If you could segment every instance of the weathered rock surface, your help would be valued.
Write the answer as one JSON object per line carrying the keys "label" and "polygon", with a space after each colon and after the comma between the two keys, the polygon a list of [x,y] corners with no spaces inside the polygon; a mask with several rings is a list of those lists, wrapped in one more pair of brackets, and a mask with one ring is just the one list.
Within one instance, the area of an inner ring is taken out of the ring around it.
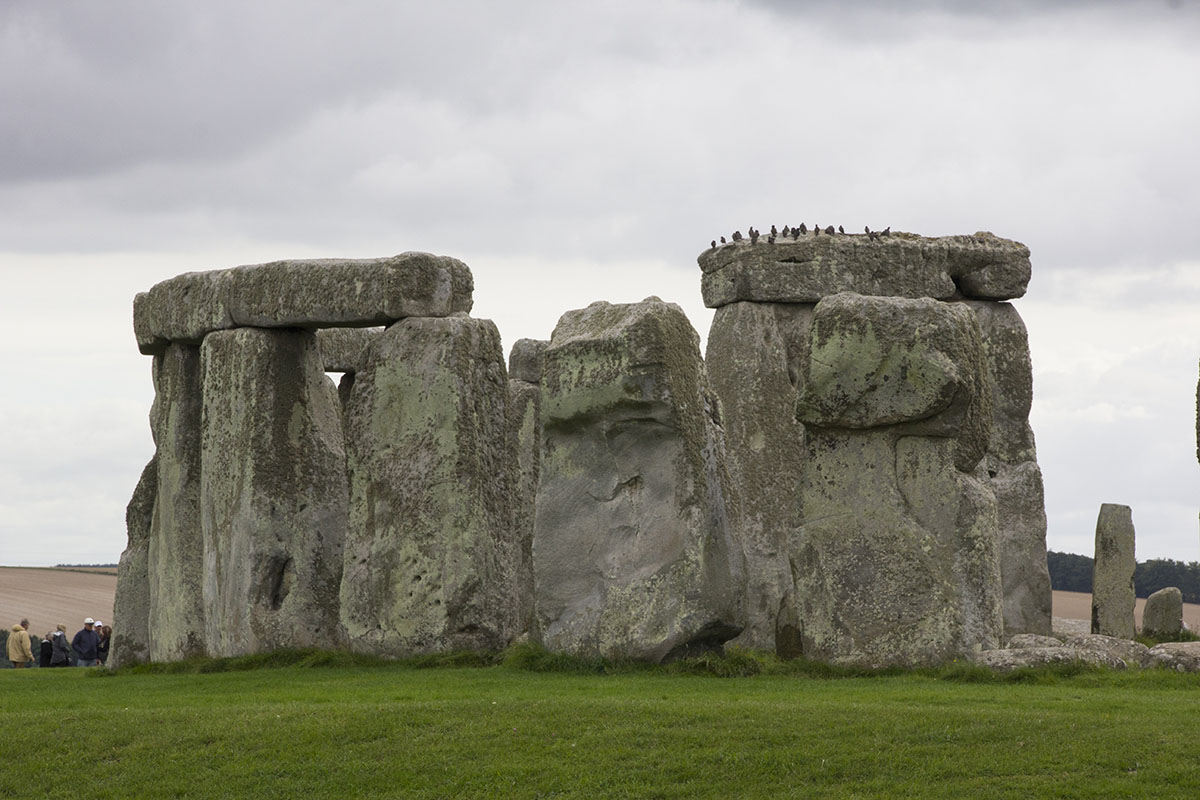
{"label": "weathered rock surface", "polygon": [[323,371],[328,372],[355,373],[362,366],[366,347],[372,340],[382,332],[384,328],[372,327],[370,328],[327,328],[316,331],[318,349],[320,353]]}
{"label": "weathered rock surface", "polygon": [[1041,648],[1048,647],[1059,647],[1064,646],[1063,641],[1055,637],[1035,634],[1018,634],[1011,637],[1008,643],[1007,649]]}
{"label": "weathered rock surface", "polygon": [[1086,634],[1090,632],[1090,622],[1087,620],[1082,620],[1059,617],[1052,617],[1052,633],[1054,637],[1063,638],[1080,634]]}
{"label": "weathered rock surface", "polygon": [[[744,647],[775,650],[780,611],[791,592],[793,583],[787,555],[787,534],[799,524],[797,482],[802,469],[804,427],[794,418],[797,389],[788,340],[806,340],[813,307],[737,302],[718,308],[708,338],[706,363],[713,390],[720,399],[731,491],[737,494],[732,523],[745,550],[747,579],[746,627],[733,643]],[[785,619],[781,636],[785,641],[794,642],[798,633]]]}
{"label": "weathered rock surface", "polygon": [[519,380],[533,384],[539,384],[541,380],[542,367],[544,354],[549,342],[545,340],[537,340],[524,338],[516,341],[511,348],[509,363],[509,378]]}
{"label": "weathered rock surface", "polygon": [[1135,554],[1135,535],[1130,506],[1105,503],[1101,506],[1096,529],[1094,558],[1091,632],[1132,640],[1135,634],[1134,610],[1135,604],[1134,572],[1136,567]]}
{"label": "weathered rock surface", "polygon": [[345,411],[351,495],[341,594],[341,618],[351,647],[360,651],[400,656],[445,649],[491,649],[503,647],[516,632],[518,612],[516,578],[518,547],[513,530],[511,462],[506,408],[508,389],[499,335],[492,322],[459,316],[443,318],[408,318],[392,326],[368,346],[364,367],[357,373]]}
{"label": "weathered rock surface", "polygon": [[204,654],[205,617],[201,583],[203,560],[200,505],[201,455],[201,372],[199,347],[171,343],[154,361],[153,371],[156,394],[151,413],[151,427],[157,450],[157,489],[148,549],[150,661],[171,661]]}
{"label": "weathered rock surface", "polygon": [[1077,649],[1072,647],[1059,646],[1055,647],[1032,647],[1028,648],[985,650],[973,656],[974,662],[1001,672],[1006,672],[1025,667],[1037,667],[1059,664],[1081,663],[1123,670],[1127,667],[1125,660],[1095,650]]}
{"label": "weathered rock surface", "polygon": [[201,517],[204,540],[203,594],[206,611],[206,642],[209,655],[227,657],[290,647],[334,647],[340,644],[338,602],[348,504],[348,489],[340,407],[332,386],[326,378],[315,335],[307,330],[242,328],[208,334],[201,348],[203,375],[203,465],[201,477]]}
{"label": "weathered rock surface", "polygon": [[1029,251],[1024,245],[986,233],[964,236],[929,238],[897,232],[889,237],[873,240],[864,235],[802,236],[796,240],[782,238],[773,244],[744,240],[705,251],[697,258],[702,269],[702,293],[706,306],[714,308],[735,302],[813,303],[843,291],[876,296],[949,299],[959,294],[968,298],[1003,300],[1023,296],[1030,277]]}
{"label": "weathered rock surface", "polygon": [[537,618],[542,642],[552,650],[657,661],[714,648],[739,633],[743,624],[744,567],[727,518],[721,435],[694,331],[679,307],[651,298],[638,304],[616,305],[601,302],[563,315],[545,352],[542,379],[543,448],[533,544]]}
{"label": "weathered rock surface", "polygon": [[150,648],[150,630],[149,623],[150,601],[149,552],[154,513],[154,504],[157,493],[158,464],[155,456],[144,469],[126,510],[127,545],[119,560],[117,587],[114,599],[113,633],[108,664],[112,668],[148,661]]}
{"label": "weathered rock surface", "polygon": [[1181,590],[1176,587],[1167,587],[1154,592],[1149,596],[1143,609],[1142,622],[1142,631],[1149,635],[1168,636],[1177,634],[1182,630],[1183,616],[1183,602]]}
{"label": "weathered rock surface", "polygon": [[1180,672],[1193,672],[1200,671],[1200,642],[1175,642],[1171,643],[1162,643],[1150,648],[1149,653],[1153,664],[1160,667]]}
{"label": "weathered rock surface", "polygon": [[789,537],[800,651],[807,657],[871,665],[932,663],[998,644],[1002,625],[995,500],[986,482],[970,474],[986,449],[991,410],[978,326],[971,311],[957,304],[842,294],[816,305],[808,351],[802,357],[797,417],[806,427],[800,492],[802,523]]}
{"label": "weathered rock surface", "polygon": [[541,356],[548,342],[527,339],[515,342],[510,355],[508,409],[508,421],[514,467],[513,529],[518,550],[517,575],[519,630],[524,632],[534,630],[534,588],[532,548],[536,498],[539,479],[541,452],[541,392],[539,384],[541,373]]}
{"label": "weathered rock surface", "polygon": [[1147,666],[1150,662],[1149,649],[1144,645],[1136,641],[1098,634],[1084,634],[1069,637],[1065,640],[1065,644],[1076,649],[1093,651],[1103,653],[1113,657],[1122,659],[1128,666]]}
{"label": "weathered rock surface", "polygon": [[196,344],[209,332],[243,326],[316,328],[385,325],[406,317],[442,317],[471,310],[474,281],[468,267],[456,258],[411,252],[387,258],[290,260],[208,272],[187,273],[160,283],[134,298],[134,329],[140,350],[146,354],[160,353],[168,341]]}

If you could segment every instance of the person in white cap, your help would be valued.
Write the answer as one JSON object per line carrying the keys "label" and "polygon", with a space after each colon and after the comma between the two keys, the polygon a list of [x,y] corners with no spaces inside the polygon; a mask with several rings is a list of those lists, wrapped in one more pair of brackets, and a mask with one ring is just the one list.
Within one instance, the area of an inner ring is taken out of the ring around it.
{"label": "person in white cap", "polygon": [[93,628],[94,624],[93,618],[89,617],[84,620],[84,628],[76,633],[70,644],[77,660],[77,665],[82,667],[95,666],[98,662],[98,655],[97,651],[99,640]]}

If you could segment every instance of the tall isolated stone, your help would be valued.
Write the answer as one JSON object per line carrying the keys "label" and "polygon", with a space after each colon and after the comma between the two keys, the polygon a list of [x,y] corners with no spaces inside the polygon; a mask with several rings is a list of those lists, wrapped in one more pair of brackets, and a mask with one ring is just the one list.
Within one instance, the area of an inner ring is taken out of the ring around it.
{"label": "tall isolated stone", "polygon": [[149,584],[149,659],[155,661],[171,661],[204,654],[205,615],[202,591],[203,541],[200,513],[201,431],[202,406],[200,353],[198,347],[172,343],[154,358],[153,371],[156,394],[151,413],[151,427],[156,446],[157,488],[147,552]]}
{"label": "tall isolated stone", "polygon": [[341,620],[352,649],[398,656],[448,649],[502,648],[516,632],[518,611],[516,579],[518,548],[513,532],[511,461],[506,411],[508,388],[499,334],[491,321],[455,316],[443,318],[409,318],[393,325],[370,342],[346,404],[346,434],[351,493],[341,592]]}
{"label": "tall isolated stone", "polygon": [[203,463],[201,477],[201,518],[204,541],[203,595],[206,611],[206,645],[212,656],[232,656],[290,647],[333,647],[340,644],[338,602],[349,500],[341,415],[335,389],[324,375],[322,359],[313,332],[293,329],[240,328],[208,334],[201,347],[203,374]]}
{"label": "tall isolated stone", "polygon": [[1135,632],[1135,599],[1134,574],[1136,566],[1135,553],[1135,535],[1130,506],[1104,503],[1101,507],[1097,521],[1094,556],[1091,632],[1126,639],[1133,639]]}
{"label": "tall isolated stone", "polygon": [[815,308],[807,352],[803,353],[797,417],[807,428],[799,487],[802,521],[788,539],[795,590],[794,623],[799,654],[818,659],[872,666],[933,663],[998,644],[1002,631],[1002,595],[996,539],[996,503],[988,483],[974,473],[987,448],[992,411],[981,338],[975,317],[965,306],[922,299],[877,298],[845,293],[823,299]]}
{"label": "tall isolated stone", "polygon": [[541,449],[541,378],[543,355],[548,341],[520,339],[513,344],[510,355],[508,375],[508,423],[513,462],[513,530],[517,546],[516,582],[518,593],[518,627],[521,632],[533,631],[534,625],[534,589],[532,549],[536,499],[540,471]]}
{"label": "tall isolated stone", "polygon": [[601,302],[562,315],[545,352],[542,374],[542,455],[533,544],[538,634],[549,649],[579,654],[658,661],[718,648],[741,630],[743,623],[744,564],[727,517],[723,443],[694,330],[678,306],[651,297],[640,303],[617,305]]}

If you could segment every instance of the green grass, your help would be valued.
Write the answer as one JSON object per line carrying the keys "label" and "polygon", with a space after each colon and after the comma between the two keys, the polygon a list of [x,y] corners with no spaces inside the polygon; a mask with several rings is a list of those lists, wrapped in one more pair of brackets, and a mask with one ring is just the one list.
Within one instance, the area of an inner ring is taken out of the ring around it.
{"label": "green grass", "polygon": [[101,670],[33,670],[0,672],[0,797],[414,797],[892,797],[949,798],[1200,797],[1200,677],[1157,670],[1118,672],[1076,668],[998,676],[962,664],[922,672],[865,674],[743,652],[660,667],[571,659],[526,646],[498,655],[453,654],[401,662],[314,651],[135,668],[104,677]]}

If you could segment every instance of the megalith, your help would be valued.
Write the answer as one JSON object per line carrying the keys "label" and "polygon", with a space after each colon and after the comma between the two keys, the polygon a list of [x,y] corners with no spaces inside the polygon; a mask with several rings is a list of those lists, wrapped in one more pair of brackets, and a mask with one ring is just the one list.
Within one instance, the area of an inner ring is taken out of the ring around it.
{"label": "megalith", "polygon": [[340,408],[334,388],[325,376],[316,338],[311,330],[244,328],[208,333],[201,347],[203,387],[201,514],[204,548],[203,594],[206,611],[206,645],[210,656],[225,657],[292,647],[332,647],[340,644],[338,602],[348,504],[348,489]]}
{"label": "megalith", "polygon": [[678,306],[652,298],[633,304],[596,303],[561,316],[544,355],[542,371],[542,453],[533,540],[537,633],[547,648],[583,655],[658,661],[715,649],[740,632],[743,622],[744,564],[729,524],[722,441],[715,398],[710,395],[696,333]]}
{"label": "megalith", "polygon": [[143,470],[126,510],[127,546],[119,559],[117,589],[114,599],[113,633],[108,664],[113,667],[144,662],[149,659],[150,643],[149,550],[157,488],[158,470],[157,457],[153,457]]}
{"label": "megalith", "polygon": [[1147,598],[1142,615],[1142,632],[1147,635],[1158,636],[1174,636],[1180,633],[1183,627],[1183,601],[1181,589],[1175,587],[1165,587],[1153,593]]}
{"label": "megalith", "polygon": [[[200,508],[202,394],[199,346],[171,343],[153,361],[155,400],[151,410],[151,426],[156,448],[156,493],[148,547],[149,607],[150,661],[171,661],[204,654],[205,617],[202,590],[203,542]],[[134,579],[131,572],[125,583]]]}
{"label": "megalith", "polygon": [[933,663],[998,644],[1002,631],[1001,586],[996,539],[996,504],[990,487],[975,471],[987,448],[992,411],[981,338],[975,317],[965,306],[926,299],[878,298],[845,293],[823,299],[815,308],[807,351],[801,356],[801,391],[795,413],[806,429],[799,489],[801,523],[789,536],[790,565],[795,585],[794,642],[805,657],[873,666]]}
{"label": "megalith", "polygon": [[1134,572],[1136,567],[1135,552],[1135,535],[1130,506],[1104,503],[1101,507],[1097,521],[1094,556],[1091,633],[1133,640],[1135,632],[1134,616],[1135,606]]}
{"label": "megalith", "polygon": [[345,407],[350,500],[340,601],[341,619],[350,646],[359,651],[399,656],[449,649],[496,649],[507,645],[517,626],[516,570],[518,547],[513,534],[511,463],[506,411],[508,386],[499,335],[493,322],[461,316],[439,318],[406,318],[371,340]]}
{"label": "megalith", "polygon": [[518,629],[523,633],[534,629],[534,593],[532,551],[533,531],[541,454],[541,392],[540,387],[543,356],[548,340],[519,339],[514,343],[510,353],[508,375],[508,422],[513,474],[513,531],[517,545]]}

